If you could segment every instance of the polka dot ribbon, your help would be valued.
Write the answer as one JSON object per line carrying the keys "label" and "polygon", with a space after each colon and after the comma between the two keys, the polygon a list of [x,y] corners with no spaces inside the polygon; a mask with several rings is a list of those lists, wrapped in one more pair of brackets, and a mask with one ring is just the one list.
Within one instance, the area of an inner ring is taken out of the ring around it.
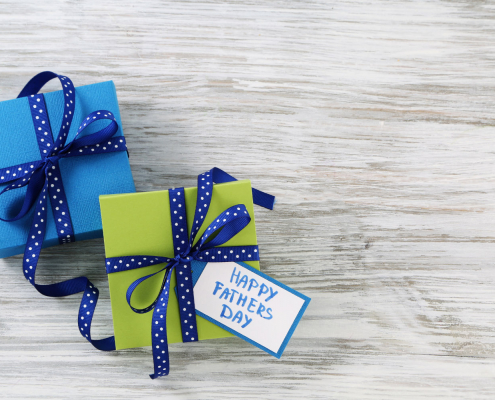
{"label": "polka dot ribbon", "polygon": [[[74,139],[67,144],[67,138],[74,114],[75,104],[75,89],[72,82],[68,77],[46,71],[37,75],[28,82],[18,97],[27,96],[40,153],[41,160],[34,161],[0,169],[0,184],[7,184],[0,194],[27,186],[23,203],[17,215],[9,219],[0,219],[7,222],[16,221],[26,216],[34,206],[34,216],[27,240],[23,262],[23,270],[26,278],[43,296],[58,297],[84,292],[80,308],[79,326],[82,333],[95,347],[101,350],[115,350],[114,337],[98,340],[92,340],[87,327],[90,325],[98,297],[98,291],[85,276],[50,285],[40,285],[35,282],[35,272],[43,243],[46,229],[48,201],[49,198],[60,244],[76,241],[59,166],[59,159],[70,157],[121,151],[127,151],[124,137],[113,137],[119,127],[112,112],[101,110],[92,112],[82,122]],[[36,94],[52,78],[58,78],[62,84],[64,99],[64,115],[58,135],[53,135],[43,94]],[[100,120],[111,121],[107,126],[95,133],[83,136],[83,131],[94,122]]]}
{"label": "polka dot ribbon", "polygon": [[[193,342],[198,340],[191,269],[191,260],[197,260],[206,262],[259,261],[258,246],[249,246],[219,247],[235,236],[249,224],[251,217],[243,204],[233,206],[220,213],[206,229],[201,237],[195,241],[198,232],[202,226],[211,202],[213,184],[236,180],[217,167],[198,176],[198,187],[196,207],[192,228],[189,235],[186,214],[186,208],[183,188],[169,190],[169,195],[174,251],[174,257],[140,256],[133,256],[106,258],[107,274],[159,264],[167,264],[156,273],[144,276],[132,283],[126,293],[127,301],[132,310],[137,313],[146,313],[153,310],[152,323],[152,343],[154,367],[154,373],[149,376],[153,379],[168,375],[170,370],[166,326],[166,315],[170,290],[170,279],[172,271],[176,269],[177,291],[183,342]],[[148,306],[142,309],[135,309],[130,302],[134,291],[141,283],[165,270],[160,290],[155,300]],[[269,194],[253,189],[253,199],[256,204],[273,210],[275,198]]]}

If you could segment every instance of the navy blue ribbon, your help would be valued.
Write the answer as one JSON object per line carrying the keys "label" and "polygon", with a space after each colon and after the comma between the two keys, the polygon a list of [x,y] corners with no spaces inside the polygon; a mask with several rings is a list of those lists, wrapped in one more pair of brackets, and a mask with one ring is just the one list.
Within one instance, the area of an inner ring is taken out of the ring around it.
{"label": "navy blue ribbon", "polygon": [[[219,247],[235,236],[250,223],[251,218],[243,203],[233,206],[221,212],[206,229],[201,237],[195,242],[196,236],[202,225],[211,203],[213,184],[237,180],[217,167],[198,176],[196,209],[191,231],[189,236],[186,215],[186,207],[183,188],[169,190],[169,195],[174,251],[174,257],[140,256],[115,257],[106,259],[107,274],[160,264],[167,264],[157,272],[139,278],[130,285],[126,294],[127,301],[132,310],[137,313],[146,313],[153,310],[152,323],[152,341],[154,368],[154,373],[149,376],[153,379],[169,374],[170,369],[166,325],[166,315],[170,291],[170,278],[173,270],[176,269],[177,293],[183,342],[193,342],[198,340],[191,268],[191,261],[196,260],[206,262],[259,261],[259,246]],[[165,271],[161,287],[155,300],[145,308],[137,309],[131,305],[131,298],[134,291],[142,282]],[[253,203],[273,210],[275,197],[253,188]]]}
{"label": "navy blue ribbon", "polygon": [[[75,106],[75,87],[68,77],[45,71],[33,77],[19,94],[18,98],[27,96],[39,148],[41,160],[31,162],[0,169],[0,184],[8,183],[0,194],[27,186],[23,203],[17,215],[9,219],[0,219],[7,222],[19,220],[28,214],[34,205],[34,216],[27,240],[23,262],[23,270],[26,278],[43,296],[58,297],[84,292],[79,311],[79,321],[84,321],[82,327],[90,327],[98,297],[98,290],[85,276],[49,285],[40,285],[35,282],[35,273],[45,234],[47,217],[47,196],[50,201],[60,245],[75,241],[75,237],[59,166],[59,160],[63,158],[123,151],[127,151],[124,137],[113,137],[119,127],[113,114],[105,110],[94,111],[85,118],[78,130],[74,139],[67,143],[67,138],[74,114]],[[52,78],[58,78],[62,84],[64,99],[64,115],[60,129],[54,140],[43,94],[36,94]],[[98,340],[92,340],[89,330],[80,329],[83,336],[97,349],[109,351],[115,349],[114,337]],[[93,134],[83,136],[82,133],[89,125],[98,120],[109,120],[110,122],[106,127]]]}

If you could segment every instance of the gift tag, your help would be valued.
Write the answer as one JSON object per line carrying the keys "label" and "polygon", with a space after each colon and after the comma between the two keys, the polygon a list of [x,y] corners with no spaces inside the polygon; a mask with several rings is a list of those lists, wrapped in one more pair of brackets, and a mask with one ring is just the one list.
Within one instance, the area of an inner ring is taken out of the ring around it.
{"label": "gift tag", "polygon": [[206,263],[194,262],[192,266],[193,271],[194,295],[197,314],[256,346],[274,356],[280,358],[287,344],[310,301],[308,297],[275,280],[244,263],[227,262],[221,263]]}

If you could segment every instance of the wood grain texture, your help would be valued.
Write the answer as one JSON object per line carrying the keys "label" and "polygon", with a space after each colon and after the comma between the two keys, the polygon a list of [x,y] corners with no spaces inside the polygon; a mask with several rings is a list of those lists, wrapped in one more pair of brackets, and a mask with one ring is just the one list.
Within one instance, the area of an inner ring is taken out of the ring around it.
{"label": "wood grain texture", "polygon": [[[256,218],[264,272],[313,298],[281,361],[236,338],[171,345],[172,374],[167,379],[149,380],[152,364],[150,348],[101,354],[80,337],[76,325],[79,296],[63,299],[44,298],[33,290],[21,274],[21,256],[0,260],[0,393],[3,398],[168,399],[412,399],[416,398],[489,399],[495,398],[495,101],[495,4],[477,1],[232,1],[178,2],[113,0],[24,2],[0,0],[0,100],[12,99],[32,75],[47,68],[69,75],[77,85],[112,79],[116,84],[137,190],[144,191],[195,185],[195,175],[215,165],[277,196],[276,211],[257,210]],[[103,240],[93,240],[45,250],[38,269],[41,284],[86,274],[101,290],[93,337],[103,337],[112,333],[108,288],[103,262]],[[46,90],[58,89],[54,82]]]}

